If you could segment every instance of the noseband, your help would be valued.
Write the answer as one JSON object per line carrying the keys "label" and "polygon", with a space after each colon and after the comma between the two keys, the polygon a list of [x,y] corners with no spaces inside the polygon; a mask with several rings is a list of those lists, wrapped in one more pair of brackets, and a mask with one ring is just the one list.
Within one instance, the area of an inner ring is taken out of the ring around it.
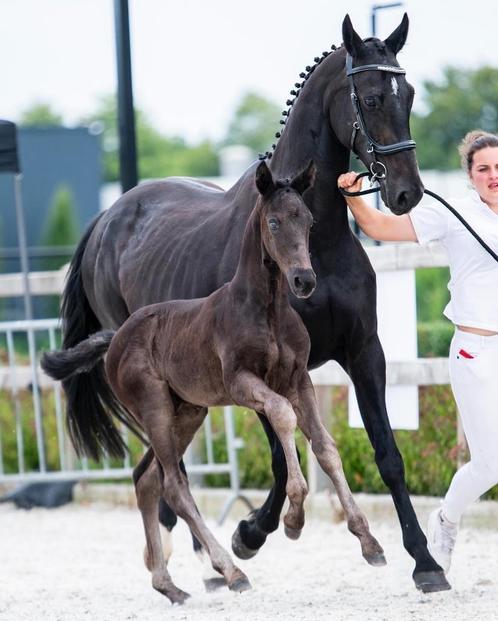
{"label": "noseband", "polygon": [[381,155],[388,155],[397,153],[415,148],[416,144],[414,140],[407,140],[386,145],[381,145],[373,139],[367,130],[361,107],[355,88],[353,77],[357,73],[369,71],[380,71],[397,74],[406,74],[405,70],[399,67],[389,65],[375,64],[362,65],[357,67],[352,66],[353,60],[350,54],[346,55],[346,73],[350,88],[350,95],[356,120],[353,124],[353,131],[350,143],[350,148],[354,153],[354,145],[357,132],[361,131],[368,143],[367,152],[372,155],[373,160],[370,166],[370,170],[372,174],[372,181],[385,178],[387,173],[385,165],[381,162],[377,161],[376,154]]}

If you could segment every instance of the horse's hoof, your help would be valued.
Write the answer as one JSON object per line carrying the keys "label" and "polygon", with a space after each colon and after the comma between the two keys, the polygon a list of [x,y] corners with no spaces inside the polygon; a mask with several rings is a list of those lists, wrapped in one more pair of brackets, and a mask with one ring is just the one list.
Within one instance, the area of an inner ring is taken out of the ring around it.
{"label": "horse's hoof", "polygon": [[225,578],[221,577],[215,577],[208,579],[203,580],[205,588],[207,592],[212,592],[222,588],[226,587],[227,585]]}
{"label": "horse's hoof", "polygon": [[289,539],[294,540],[298,540],[301,535],[302,529],[294,529],[287,526],[284,526],[284,530],[285,534]]}
{"label": "horse's hoof", "polygon": [[424,593],[428,593],[441,591],[450,590],[451,586],[448,582],[443,571],[425,571],[417,573],[413,575],[416,587]]}
{"label": "horse's hoof", "polygon": [[240,593],[251,589],[252,587],[247,577],[243,576],[238,578],[233,582],[229,586],[229,590]]}
{"label": "horse's hoof", "polygon": [[183,605],[187,599],[191,597],[190,594],[180,589],[176,589],[167,593],[167,596],[170,600],[172,604]]}
{"label": "horse's hoof", "polygon": [[385,566],[387,563],[386,559],[383,553],[375,553],[377,554],[364,555],[364,557],[368,564],[376,567]]}
{"label": "horse's hoof", "polygon": [[237,527],[232,537],[232,549],[235,555],[240,559],[247,560],[252,558],[258,553],[259,549],[252,549],[247,547],[242,541],[239,530]]}

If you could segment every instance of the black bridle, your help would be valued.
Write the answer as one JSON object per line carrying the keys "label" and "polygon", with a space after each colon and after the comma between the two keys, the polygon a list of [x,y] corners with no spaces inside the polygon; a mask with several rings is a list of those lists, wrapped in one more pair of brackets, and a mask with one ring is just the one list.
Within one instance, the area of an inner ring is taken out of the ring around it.
{"label": "black bridle", "polygon": [[369,133],[366,126],[359,99],[356,93],[353,77],[357,73],[369,71],[380,71],[397,74],[406,74],[405,70],[400,67],[380,64],[371,64],[352,67],[353,60],[350,54],[346,55],[346,73],[350,88],[350,95],[356,120],[353,124],[353,131],[350,142],[350,148],[354,153],[354,145],[357,132],[360,131],[366,139],[368,144],[367,148],[367,152],[372,155],[373,160],[370,166],[370,171],[372,174],[372,181],[385,178],[387,173],[386,166],[381,162],[377,161],[376,155],[388,155],[415,148],[416,144],[414,140],[406,140],[399,142],[386,145],[382,145],[375,141]]}

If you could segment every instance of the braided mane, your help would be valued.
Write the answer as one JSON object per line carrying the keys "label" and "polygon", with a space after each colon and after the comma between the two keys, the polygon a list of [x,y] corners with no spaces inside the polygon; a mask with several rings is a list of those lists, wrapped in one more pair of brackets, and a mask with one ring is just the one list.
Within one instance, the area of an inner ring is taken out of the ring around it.
{"label": "braided mane", "polygon": [[258,160],[270,160],[277,145],[278,140],[281,136],[284,130],[292,108],[296,100],[304,87],[306,82],[319,64],[331,53],[341,48],[331,44],[331,51],[324,51],[321,56],[316,56],[314,59],[314,64],[306,66],[304,71],[299,74],[299,78],[303,81],[294,83],[294,87],[290,92],[291,98],[286,100],[287,109],[283,110],[281,114],[281,118],[279,122],[282,127],[275,135],[277,142],[271,145],[271,151],[267,151],[258,155]]}

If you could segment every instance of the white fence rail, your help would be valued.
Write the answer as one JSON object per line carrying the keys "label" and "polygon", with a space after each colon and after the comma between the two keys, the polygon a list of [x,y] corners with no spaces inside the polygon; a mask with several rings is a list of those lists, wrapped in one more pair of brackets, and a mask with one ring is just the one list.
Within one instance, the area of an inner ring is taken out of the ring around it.
{"label": "white fence rail", "polygon": [[[119,465],[107,459],[98,464],[89,463],[87,458],[77,459],[66,433],[63,418],[63,400],[60,384],[47,377],[39,367],[40,343],[43,349],[54,349],[59,346],[60,334],[59,320],[54,319],[41,320],[0,322],[0,346],[7,354],[6,365],[0,368],[0,391],[12,405],[10,414],[4,412],[0,420],[0,483],[13,483],[55,480],[121,479],[131,477],[133,465],[128,454]],[[223,410],[223,433],[225,437],[227,460],[215,459],[214,442],[211,414],[207,416],[203,426],[204,447],[197,447],[196,455],[191,451],[184,456],[187,472],[194,475],[225,474],[229,476],[231,489],[233,493],[223,514],[224,516],[234,500],[240,496],[237,451],[243,444],[236,436],[232,408],[228,407]],[[37,468],[29,467],[26,460],[27,431],[34,430]],[[56,444],[51,437],[52,450],[57,446],[57,455],[49,461],[47,455],[47,425],[50,417],[55,417],[55,428]],[[29,413],[23,412],[22,397],[26,398],[27,388],[31,395],[32,406]],[[47,397],[47,392],[52,392],[53,407],[43,407],[42,394]],[[23,364],[19,364],[19,350],[24,351],[23,358],[29,358]],[[11,450],[8,461],[4,453],[7,443]],[[122,427],[123,439],[128,440],[127,429]],[[205,454],[205,459],[199,463],[198,454]],[[15,458],[11,455],[14,435]],[[6,442],[8,435],[10,442]]]}
{"label": "white fence rail", "polygon": [[[39,320],[31,322],[0,322],[0,347],[6,347],[7,361],[0,365],[0,390],[9,394],[14,404],[12,425],[8,432],[16,434],[17,467],[16,472],[6,472],[2,444],[2,434],[6,433],[0,424],[0,481],[26,481],[49,478],[64,479],[122,478],[131,476],[132,466],[127,458],[120,467],[111,466],[108,459],[97,470],[85,460],[76,460],[64,429],[62,410],[62,397],[59,386],[44,375],[37,363],[38,354],[36,344],[37,336],[44,332],[47,347],[54,348],[58,346],[59,328],[57,320]],[[367,252],[374,268],[377,272],[446,266],[447,260],[444,250],[437,242],[423,247],[408,243],[366,247]],[[237,450],[243,444],[235,435],[232,409],[227,407],[224,412],[224,429],[228,459],[223,463],[216,463],[214,457],[213,434],[209,415],[204,425],[205,453],[207,457],[205,463],[193,463],[191,455],[186,456],[187,470],[191,474],[228,473],[234,494],[230,503],[240,495],[237,460]],[[449,384],[448,361],[444,357],[435,359],[387,360],[387,386]],[[33,404],[33,418],[31,422],[35,429],[39,466],[36,472],[27,470],[24,458],[24,443],[19,396],[19,392],[30,387]],[[53,391],[59,464],[56,469],[48,470],[45,452],[42,409],[40,399],[41,389]],[[31,293],[37,295],[61,294],[67,270],[66,266],[55,272],[34,272],[29,275]],[[311,373],[313,381],[317,388],[338,385],[351,385],[350,379],[337,363],[329,362]],[[0,298],[20,296],[24,295],[22,274],[0,275]],[[19,334],[24,334],[29,361],[21,363],[15,358],[14,335],[19,339]]]}

